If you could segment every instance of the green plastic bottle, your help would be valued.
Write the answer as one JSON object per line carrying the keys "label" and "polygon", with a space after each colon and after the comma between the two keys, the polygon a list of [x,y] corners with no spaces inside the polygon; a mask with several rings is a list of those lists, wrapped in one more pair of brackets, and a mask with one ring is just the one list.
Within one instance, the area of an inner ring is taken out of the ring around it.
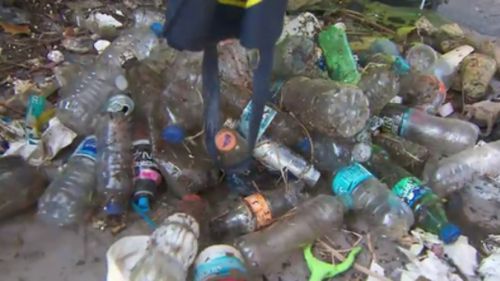
{"label": "green plastic bottle", "polygon": [[417,226],[427,231],[438,235],[441,240],[448,244],[454,242],[461,235],[461,230],[455,225],[449,222],[440,199],[433,191],[422,183],[419,179],[403,168],[399,166],[390,160],[388,154],[380,147],[374,146],[372,157],[365,165],[368,169],[382,181],[392,188],[393,193],[398,196],[410,206],[413,210]]}

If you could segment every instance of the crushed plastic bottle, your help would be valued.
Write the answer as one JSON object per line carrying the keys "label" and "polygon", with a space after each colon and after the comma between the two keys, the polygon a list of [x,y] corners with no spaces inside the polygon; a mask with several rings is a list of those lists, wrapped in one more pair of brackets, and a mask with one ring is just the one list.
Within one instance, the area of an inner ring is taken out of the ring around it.
{"label": "crushed plastic bottle", "polygon": [[38,202],[38,216],[44,221],[61,226],[76,224],[82,222],[84,215],[89,211],[92,206],[91,201],[92,194],[94,193],[96,182],[96,140],[95,136],[89,136],[82,141],[69,160],[65,169],[51,183]]}
{"label": "crushed plastic bottle", "polygon": [[395,104],[389,104],[383,109],[382,114],[384,121],[384,131],[390,133],[400,136],[406,139],[422,145],[429,149],[431,152],[439,154],[450,155],[474,146],[478,138],[479,132],[479,128],[474,124],[464,121],[456,119],[442,118],[429,115],[422,111]]}
{"label": "crushed plastic bottle", "polygon": [[300,121],[309,127],[332,137],[343,137],[348,138],[353,136],[363,129],[369,117],[369,102],[361,90],[355,86],[337,83],[333,81],[320,79],[311,79],[304,77],[297,77],[288,81],[284,84],[281,92],[283,105],[288,111],[293,112]]}
{"label": "crushed plastic bottle", "polygon": [[437,193],[442,197],[460,189],[477,175],[485,175],[494,177],[500,175],[498,167],[500,166],[500,141],[496,141],[476,147],[467,149],[446,158],[441,159],[437,163],[431,161],[427,164],[423,174],[423,178],[433,189]]}
{"label": "crushed plastic bottle", "polygon": [[479,53],[475,53],[466,57],[461,65],[462,85],[462,92],[464,96],[464,101],[468,104],[478,102],[485,99],[487,90],[491,81],[497,70],[497,65],[495,59],[491,57]]}
{"label": "crushed plastic bottle", "polygon": [[19,156],[8,156],[0,159],[0,220],[7,218],[31,206],[35,205],[38,199],[43,193],[48,183],[45,175],[29,164]]}
{"label": "crushed plastic bottle", "polygon": [[247,272],[243,257],[237,249],[228,245],[213,245],[200,252],[200,253],[195,261],[194,270],[194,281],[219,281],[226,280],[249,281],[250,279]]}
{"label": "crushed plastic bottle", "polygon": [[300,182],[292,182],[288,184],[283,184],[277,189],[254,194],[244,197],[222,214],[212,219],[210,228],[214,237],[236,236],[256,231],[261,229],[267,226],[293,208],[305,197],[301,194],[304,184]]}
{"label": "crushed plastic bottle", "polygon": [[370,112],[373,115],[379,114],[383,107],[389,103],[400,91],[400,85],[398,76],[388,65],[369,63],[362,72],[358,86],[369,100]]}
{"label": "crushed plastic bottle", "polygon": [[255,275],[265,272],[269,268],[283,259],[290,256],[293,251],[300,249],[305,245],[312,243],[314,240],[328,233],[330,233],[341,225],[343,220],[344,210],[343,204],[335,197],[327,195],[319,195],[304,202],[267,228],[261,231],[251,233],[236,239],[235,245],[240,251],[250,272]]}
{"label": "crushed plastic bottle", "polygon": [[438,235],[441,240],[448,244],[453,242],[460,236],[461,232],[456,225],[449,223],[441,200],[431,189],[423,184],[420,179],[414,176],[403,168],[392,162],[387,153],[379,147],[375,147],[372,158],[364,165],[393,190],[392,192],[402,199],[413,211],[417,226],[427,231]]}
{"label": "crushed plastic bottle", "polygon": [[131,124],[130,115],[134,109],[134,102],[127,95],[119,94],[110,98],[99,122],[97,130],[97,191],[104,208],[104,212],[108,215],[120,215],[127,211],[130,197],[133,191],[133,172],[132,165],[133,159],[131,141]]}
{"label": "crushed plastic bottle", "polygon": [[347,208],[355,211],[364,216],[368,217],[375,231],[392,239],[398,239],[407,233],[414,222],[413,214],[410,208],[388,189],[386,185],[382,183],[364,167],[360,163],[355,163],[340,170],[334,175],[331,186],[334,193],[342,199]]}

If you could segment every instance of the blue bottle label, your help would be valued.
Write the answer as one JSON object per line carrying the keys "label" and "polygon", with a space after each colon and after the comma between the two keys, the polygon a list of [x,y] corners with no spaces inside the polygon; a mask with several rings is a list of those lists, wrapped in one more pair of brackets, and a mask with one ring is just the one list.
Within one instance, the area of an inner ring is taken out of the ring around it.
{"label": "blue bottle label", "polygon": [[402,199],[412,208],[413,208],[416,203],[425,195],[430,192],[430,189],[424,186],[421,181],[414,177],[408,177],[404,178],[394,185],[392,189],[393,193]]}
{"label": "blue bottle label", "polygon": [[195,274],[194,281],[206,281],[216,277],[222,277],[229,276],[232,272],[237,271],[244,273],[246,273],[246,269],[242,261],[237,258],[233,256],[222,256],[197,265],[195,268]]}
{"label": "blue bottle label", "polygon": [[337,195],[341,196],[344,195],[350,195],[357,186],[366,180],[370,178],[374,177],[368,170],[361,165],[356,163],[347,167],[340,169],[335,176],[332,185],[333,192]]}
{"label": "blue bottle label", "polygon": [[86,157],[90,159],[95,161],[96,159],[96,137],[94,136],[88,136],[83,140],[77,148],[72,156],[73,157],[77,156],[80,157]]}
{"label": "blue bottle label", "polygon": [[[261,138],[275,117],[278,112],[272,108],[268,106],[264,106],[264,110],[257,138],[257,140]],[[253,106],[251,100],[243,111],[240,119],[239,130],[242,135],[246,138],[248,138],[250,123],[251,114]]]}

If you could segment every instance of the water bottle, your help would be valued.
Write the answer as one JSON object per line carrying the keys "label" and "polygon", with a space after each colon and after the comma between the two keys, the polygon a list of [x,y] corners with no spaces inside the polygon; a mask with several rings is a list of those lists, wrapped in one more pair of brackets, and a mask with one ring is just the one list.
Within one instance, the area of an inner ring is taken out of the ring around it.
{"label": "water bottle", "polygon": [[30,165],[20,156],[8,156],[0,159],[0,220],[7,218],[36,204],[37,200],[43,193],[48,183],[48,181],[44,174],[34,167]]}
{"label": "water bottle", "polygon": [[237,202],[222,214],[212,219],[210,226],[211,231],[214,237],[236,236],[256,231],[267,226],[293,208],[299,203],[304,196],[301,194],[304,184],[300,182],[292,182],[288,184],[283,184],[278,188],[274,190],[265,191],[247,196]]}
{"label": "water bottle", "polygon": [[104,211],[107,215],[122,215],[127,209],[129,200],[133,190],[133,174],[132,163],[133,159],[131,147],[131,128],[130,115],[134,109],[134,103],[127,95],[119,94],[110,98],[107,104],[106,110],[102,115],[97,128],[97,191],[100,198],[103,203]]}
{"label": "water bottle", "polygon": [[451,156],[440,160],[439,162],[429,162],[424,171],[424,180],[430,184],[438,195],[446,195],[463,188],[466,183],[473,179],[475,175],[486,175],[494,177],[500,175],[498,168],[500,164],[500,141],[496,141],[476,147],[467,149]]}
{"label": "water bottle", "polygon": [[348,138],[353,136],[363,129],[369,117],[369,104],[368,100],[360,89],[354,86],[337,83],[331,80],[315,79],[311,79],[304,77],[297,77],[288,81],[284,84],[281,92],[283,105],[288,111],[293,112],[298,119],[309,128],[313,129],[332,137],[343,137]]}
{"label": "water bottle", "polygon": [[364,167],[360,163],[355,163],[339,170],[333,177],[332,186],[333,192],[341,198],[347,207],[369,218],[367,221],[371,222],[376,233],[385,235],[393,239],[398,239],[407,233],[414,222],[414,218],[411,209],[396,196],[390,192],[388,188],[376,178]]}
{"label": "water bottle", "polygon": [[75,224],[82,222],[84,216],[91,206],[91,197],[94,192],[96,183],[96,138],[93,136],[89,136],[82,141],[69,160],[63,172],[56,177],[49,186],[38,202],[38,215],[42,220],[55,225],[63,226]]}
{"label": "water bottle", "polygon": [[399,46],[390,40],[385,38],[378,38],[371,44],[368,50],[360,55],[360,61],[365,64],[367,64],[370,62],[383,63],[387,63],[391,64],[396,73],[400,75],[407,74],[410,70],[410,66],[407,61],[403,58],[399,49]]}
{"label": "water bottle", "polygon": [[243,257],[237,248],[227,245],[212,245],[201,252],[196,259],[194,264],[194,281],[211,281],[232,280],[245,281],[250,280],[244,261]]}
{"label": "water bottle", "polygon": [[479,53],[474,53],[465,58],[461,66],[462,90],[464,97],[464,101],[468,104],[476,103],[485,99],[489,85],[497,70],[497,64],[495,58]]}
{"label": "water bottle", "polygon": [[425,72],[430,70],[436,63],[440,55],[431,47],[425,44],[418,43],[413,46],[407,51],[406,59],[411,66],[414,71],[421,72]]}
{"label": "water bottle", "polygon": [[430,114],[436,114],[445,101],[446,99],[447,91],[445,86],[435,75],[425,74],[414,73],[402,77],[400,95],[403,99],[403,103],[408,106],[425,111]]}
{"label": "water bottle", "polygon": [[274,52],[273,71],[274,76],[279,79],[286,79],[298,76],[304,76],[314,78],[328,78],[328,73],[320,69],[318,65],[321,60],[321,52],[318,51],[318,47],[312,39],[304,36],[288,36],[277,44]]}
{"label": "water bottle", "polygon": [[235,245],[240,251],[250,272],[255,275],[263,273],[273,265],[290,256],[292,252],[298,250],[317,239],[339,228],[343,221],[344,207],[342,203],[335,197],[327,195],[319,195],[304,202],[274,223],[269,227],[257,232],[251,233],[236,239]]}
{"label": "water bottle", "polygon": [[386,105],[399,93],[400,85],[398,75],[387,65],[370,63],[365,68],[362,73],[360,81],[358,82],[358,86],[369,100],[370,112],[372,114],[379,114],[382,109]]}
{"label": "water bottle", "polygon": [[365,164],[367,168],[392,189],[392,192],[402,199],[413,211],[417,226],[427,231],[438,235],[441,240],[446,243],[452,243],[460,236],[461,232],[459,228],[453,224],[449,223],[441,200],[430,188],[426,186],[417,178],[403,168],[392,162],[389,158],[386,152],[379,147],[375,147],[372,158]]}
{"label": "water bottle", "polygon": [[349,139],[335,138],[328,137],[321,134],[312,134],[312,145],[309,138],[304,138],[297,146],[298,150],[301,151],[303,156],[307,159],[311,159],[311,153],[315,153],[312,158],[314,166],[319,170],[323,172],[334,172],[341,168],[350,164],[353,162],[365,162],[371,157],[371,148],[369,145],[362,143],[356,143]]}
{"label": "water bottle", "polygon": [[384,121],[384,131],[389,132],[424,146],[434,153],[447,155],[451,155],[471,147],[476,143],[479,134],[479,130],[477,126],[468,122],[456,119],[447,119],[429,115],[422,111],[395,104],[389,104],[383,109],[382,114]]}

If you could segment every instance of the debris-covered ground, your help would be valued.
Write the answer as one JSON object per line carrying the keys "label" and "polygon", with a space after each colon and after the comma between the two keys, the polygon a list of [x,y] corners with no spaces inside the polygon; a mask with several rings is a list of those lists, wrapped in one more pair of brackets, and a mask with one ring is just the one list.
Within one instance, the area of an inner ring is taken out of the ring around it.
{"label": "debris-covered ground", "polygon": [[[184,280],[204,280],[201,273],[229,275],[235,280],[299,281],[304,280],[500,280],[500,126],[500,81],[499,4],[492,0],[474,1],[452,0],[433,11],[431,5],[440,1],[426,1],[426,9],[400,7],[387,6],[373,1],[289,0],[284,29],[275,49],[272,79],[272,101],[264,111],[262,138],[253,152],[251,168],[245,171],[216,168],[203,141],[202,54],[176,51],[161,37],[166,6],[162,0],[111,0],[55,1],[6,0],[0,3],[0,243],[0,279],[8,281],[79,280],[137,281],[156,280]],[[245,160],[251,106],[247,106],[254,86],[253,71],[261,61],[258,51],[246,50],[233,39],[218,44],[223,129],[214,137],[220,164],[228,168]],[[212,244],[232,244],[239,263],[226,272],[199,257],[195,263],[194,256]],[[312,244],[313,256],[333,265],[311,267],[304,259],[303,243]],[[140,279],[157,270],[163,279]],[[256,273],[250,278],[242,268]]]}

